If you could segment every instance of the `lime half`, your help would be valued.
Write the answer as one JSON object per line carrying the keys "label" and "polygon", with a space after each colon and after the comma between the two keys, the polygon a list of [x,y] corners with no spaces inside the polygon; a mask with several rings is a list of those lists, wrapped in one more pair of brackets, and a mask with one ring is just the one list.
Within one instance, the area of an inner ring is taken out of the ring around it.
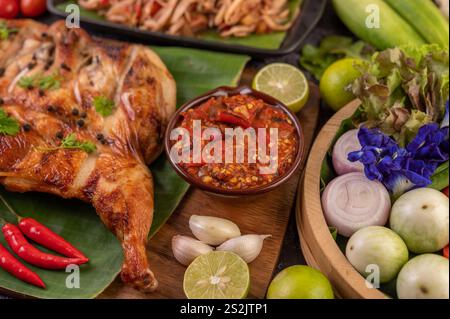
{"label": "lime half", "polygon": [[186,271],[184,278],[184,291],[188,299],[243,299],[247,297],[250,285],[250,275],[248,266],[244,260],[234,253],[214,251],[196,258]]}
{"label": "lime half", "polygon": [[282,102],[287,106],[295,113],[301,110],[308,100],[309,96],[309,87],[308,82],[304,74],[298,69],[292,65],[280,63],[275,63],[267,66],[260,70],[255,77],[253,83],[253,88],[269,95],[277,99]]}

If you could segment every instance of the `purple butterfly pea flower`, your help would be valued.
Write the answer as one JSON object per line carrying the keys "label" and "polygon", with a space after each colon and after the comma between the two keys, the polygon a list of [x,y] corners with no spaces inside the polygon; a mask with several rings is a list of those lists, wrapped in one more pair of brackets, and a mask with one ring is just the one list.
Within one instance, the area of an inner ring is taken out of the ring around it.
{"label": "purple butterfly pea flower", "polygon": [[436,124],[432,123],[422,127],[412,142],[405,148],[401,148],[393,139],[386,135],[378,129],[369,129],[361,126],[358,137],[363,148],[359,151],[353,152],[348,155],[349,161],[354,162],[359,161],[364,164],[366,176],[371,180],[377,180],[383,183],[390,192],[395,196],[399,196],[405,192],[414,188],[425,187],[431,184],[431,178],[438,166],[449,159],[449,131],[448,127],[441,128]]}
{"label": "purple butterfly pea flower", "polygon": [[407,151],[411,153],[415,159],[422,159],[431,162],[437,162],[441,163],[447,161],[449,158],[449,127],[440,128],[435,122],[431,124],[425,125],[420,128],[415,138],[406,147]]}

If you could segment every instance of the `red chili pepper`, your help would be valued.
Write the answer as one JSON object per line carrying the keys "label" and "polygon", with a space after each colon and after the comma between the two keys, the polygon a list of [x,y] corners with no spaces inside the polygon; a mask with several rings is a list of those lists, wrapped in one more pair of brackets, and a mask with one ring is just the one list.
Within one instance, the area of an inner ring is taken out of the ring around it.
{"label": "red chili pepper", "polygon": [[30,244],[22,234],[19,228],[12,224],[6,223],[2,228],[5,239],[12,250],[22,259],[31,264],[41,268],[54,270],[59,269],[64,269],[71,264],[80,265],[86,263],[86,259],[60,257],[42,252]]}
{"label": "red chili pepper", "polygon": [[183,163],[184,166],[188,168],[192,168],[201,167],[207,164],[205,163],[201,162],[203,163]]}
{"label": "red chili pepper", "polygon": [[24,218],[18,215],[15,211],[4,198],[0,194],[0,199],[10,212],[13,215],[18,219],[19,223],[19,227],[23,234],[24,234],[29,238],[45,247],[68,257],[82,259],[84,264],[90,260],[82,253],[69,243],[63,238],[55,233],[45,226],[35,220],[31,218]]}
{"label": "red chili pepper", "polygon": [[52,231],[34,219],[30,218],[21,218],[19,223],[19,227],[23,234],[37,243],[43,246],[61,254],[68,257],[74,258],[78,258],[88,262],[89,260],[86,256],[63,238]]}
{"label": "red chili pepper", "polygon": [[449,246],[447,245],[443,250],[443,256],[447,258],[448,260],[449,256]]}
{"label": "red chili pepper", "polygon": [[0,267],[15,277],[23,281],[36,286],[44,289],[46,288],[45,284],[38,275],[29,269],[18,260],[0,243]]}
{"label": "red chili pepper", "polygon": [[218,121],[234,125],[243,127],[244,128],[248,128],[251,126],[249,122],[244,119],[241,118],[231,114],[224,112],[219,112],[217,116],[217,119]]}

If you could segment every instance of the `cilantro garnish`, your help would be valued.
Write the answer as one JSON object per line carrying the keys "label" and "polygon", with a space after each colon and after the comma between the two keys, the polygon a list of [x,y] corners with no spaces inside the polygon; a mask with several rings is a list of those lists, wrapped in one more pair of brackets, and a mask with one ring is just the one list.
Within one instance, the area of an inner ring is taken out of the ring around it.
{"label": "cilantro garnish", "polygon": [[45,76],[39,79],[39,81],[38,85],[41,90],[50,90],[59,89],[60,87],[60,82],[57,77],[58,76],[52,75],[54,76]]}
{"label": "cilantro garnish", "polygon": [[89,154],[95,152],[96,148],[95,144],[89,141],[81,141],[77,139],[76,135],[74,133],[67,135],[62,141],[60,145],[60,146],[53,148],[46,148],[41,150],[46,151],[53,151],[61,149],[78,149],[83,151]]}
{"label": "cilantro garnish", "polygon": [[8,39],[10,34],[19,32],[18,31],[18,29],[12,29],[8,28],[6,24],[4,22],[0,22],[0,40],[6,40]]}
{"label": "cilantro garnish", "polygon": [[115,103],[112,101],[103,96],[98,96],[94,98],[93,103],[94,106],[97,112],[98,113],[104,117],[106,117],[112,114],[115,107]]}
{"label": "cilantro garnish", "polygon": [[31,89],[35,87],[36,78],[35,76],[31,76],[27,77],[28,76],[22,76],[18,82],[18,86],[19,86],[25,89]]}
{"label": "cilantro garnish", "polygon": [[0,108],[0,134],[9,135],[13,136],[17,134],[20,130],[20,126],[18,122],[14,119],[8,116],[4,110]]}
{"label": "cilantro garnish", "polygon": [[29,89],[38,88],[42,90],[52,90],[60,88],[60,82],[59,77],[57,74],[45,76],[38,74],[39,75],[29,76],[24,76],[19,80],[18,85],[23,88],[25,89]]}

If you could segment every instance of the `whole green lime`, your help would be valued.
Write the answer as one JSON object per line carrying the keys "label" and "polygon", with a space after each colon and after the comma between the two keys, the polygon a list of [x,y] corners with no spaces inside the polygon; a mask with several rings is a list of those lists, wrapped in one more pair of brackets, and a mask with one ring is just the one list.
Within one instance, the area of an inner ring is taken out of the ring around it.
{"label": "whole green lime", "polygon": [[269,287],[267,295],[267,299],[334,299],[334,295],[332,287],[327,278],[319,271],[310,267],[299,265],[287,268],[282,271],[274,278]]}
{"label": "whole green lime", "polygon": [[320,82],[320,89],[321,95],[324,100],[333,110],[337,111],[339,110],[355,98],[353,94],[345,89],[356,80],[362,74],[355,68],[355,64],[362,63],[362,60],[347,58],[337,61],[328,67],[325,71]]}

